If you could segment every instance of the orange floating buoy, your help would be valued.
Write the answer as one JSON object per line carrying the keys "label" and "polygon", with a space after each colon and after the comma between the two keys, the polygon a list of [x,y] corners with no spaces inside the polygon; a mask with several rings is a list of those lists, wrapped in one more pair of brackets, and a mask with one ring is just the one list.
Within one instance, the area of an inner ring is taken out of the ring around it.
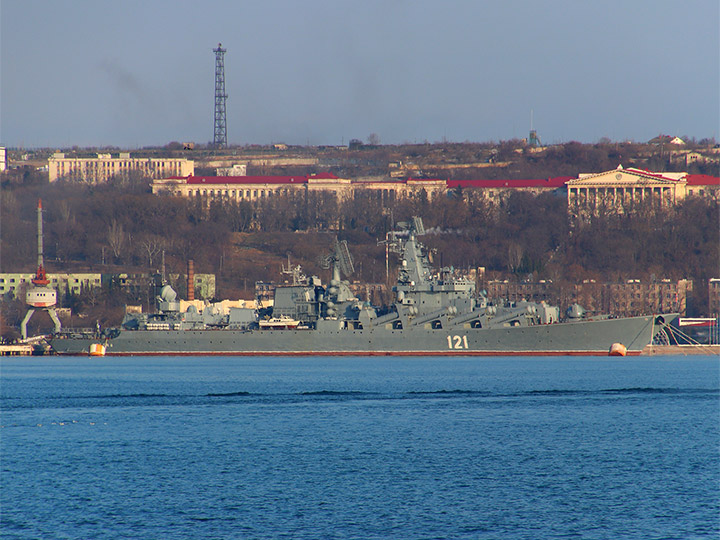
{"label": "orange floating buoy", "polygon": [[89,355],[92,356],[105,356],[106,349],[105,345],[97,343],[92,343],[89,348]]}
{"label": "orange floating buoy", "polygon": [[626,356],[627,350],[627,348],[621,343],[613,343],[610,348],[609,352],[609,356]]}

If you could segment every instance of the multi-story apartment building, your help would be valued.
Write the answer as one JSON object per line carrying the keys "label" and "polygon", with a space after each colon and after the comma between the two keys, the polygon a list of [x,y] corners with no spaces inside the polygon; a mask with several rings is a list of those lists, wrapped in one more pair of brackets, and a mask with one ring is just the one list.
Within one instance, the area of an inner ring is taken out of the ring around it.
{"label": "multi-story apartment building", "polygon": [[709,313],[716,315],[720,314],[720,279],[714,278],[709,280],[708,287],[708,297]]}
{"label": "multi-story apartment building", "polygon": [[170,176],[190,176],[194,174],[194,162],[185,158],[132,158],[129,153],[120,153],[115,157],[108,153],[100,153],[94,158],[66,157],[64,153],[55,153],[48,160],[49,181],[53,182],[61,178],[92,183],[103,183],[114,177],[126,178],[137,175],[153,178],[160,178]]}
{"label": "multi-story apartment building", "polygon": [[693,282],[689,280],[672,281],[668,279],[644,283],[632,279],[622,283],[597,283],[592,279],[580,284],[560,285],[543,280],[537,282],[517,283],[496,280],[487,282],[486,287],[490,298],[502,299],[514,302],[522,300],[535,301],[545,301],[565,308],[571,304],[578,303],[591,315],[607,313],[623,316],[630,316],[674,312],[685,314],[688,298],[693,289]]}
{"label": "multi-story apartment building", "polygon": [[[158,283],[158,276],[145,273],[123,273],[119,274],[108,274],[103,276],[106,281],[112,280],[113,285],[127,293],[141,298],[146,295],[151,288]],[[194,287],[193,294],[193,298],[201,300],[208,300],[214,298],[216,294],[216,281],[215,274],[193,273],[193,281]],[[167,277],[167,283],[174,287],[180,295],[187,297],[187,275],[175,274],[169,274]]]}
{"label": "multi-story apartment building", "polygon": [[[114,286],[131,294],[146,296],[147,292],[154,282],[154,277],[147,273],[130,274],[126,273],[116,274],[86,273],[48,273],[47,277],[50,282],[49,286],[57,290],[59,296],[67,293],[76,294],[93,289],[99,289],[104,285],[108,287]],[[36,274],[30,273],[0,273],[0,296],[9,295],[15,298],[24,298],[25,291],[30,285]],[[212,299],[216,293],[216,283],[214,274],[195,273],[194,278],[195,297],[202,299]],[[172,285],[185,288],[186,277],[178,274],[172,274],[167,277]]]}
{"label": "multi-story apartment building", "polygon": [[[99,273],[48,273],[47,277],[50,282],[49,286],[57,290],[59,294],[64,294],[68,292],[78,295],[81,291],[93,288],[100,288],[102,283],[102,275]],[[20,297],[36,275],[32,273],[2,273],[0,276],[0,295],[4,295],[10,293],[15,297]]]}

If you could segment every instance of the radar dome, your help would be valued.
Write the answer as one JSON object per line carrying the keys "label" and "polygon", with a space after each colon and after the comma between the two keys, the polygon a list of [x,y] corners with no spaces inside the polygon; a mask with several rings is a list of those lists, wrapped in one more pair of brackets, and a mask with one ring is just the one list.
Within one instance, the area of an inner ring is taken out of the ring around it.
{"label": "radar dome", "polygon": [[173,302],[177,299],[177,294],[174,290],[170,285],[165,285],[161,290],[161,297],[164,301],[169,302]]}

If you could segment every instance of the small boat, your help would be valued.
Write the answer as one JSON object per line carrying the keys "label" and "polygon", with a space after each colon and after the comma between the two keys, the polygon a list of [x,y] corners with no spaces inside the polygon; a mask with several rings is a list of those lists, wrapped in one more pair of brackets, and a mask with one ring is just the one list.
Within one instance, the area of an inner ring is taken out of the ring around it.
{"label": "small boat", "polygon": [[260,320],[258,323],[261,330],[277,330],[296,329],[301,321],[285,316],[280,317],[275,317],[268,319]]}

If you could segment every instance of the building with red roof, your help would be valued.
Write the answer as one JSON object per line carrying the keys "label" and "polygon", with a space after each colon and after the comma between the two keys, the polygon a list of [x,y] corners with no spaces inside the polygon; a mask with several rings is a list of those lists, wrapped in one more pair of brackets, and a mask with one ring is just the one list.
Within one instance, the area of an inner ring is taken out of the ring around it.
{"label": "building with red roof", "polygon": [[620,166],[616,169],[600,173],[582,174],[566,183],[568,206],[568,211],[577,216],[597,214],[608,211],[627,212],[640,205],[649,203],[659,207],[673,206],[688,197],[696,196],[718,203],[720,191],[720,178],[704,175],[689,175],[684,172],[666,172],[658,173],[635,168],[624,168]]}
{"label": "building with red roof", "polygon": [[152,188],[153,194],[162,192],[205,201],[255,201],[275,196],[317,192],[333,193],[339,200],[346,200],[358,193],[371,193],[384,201],[418,197],[423,192],[430,199],[454,190],[459,190],[487,200],[491,204],[499,203],[512,193],[523,191],[536,195],[543,193],[556,193],[567,198],[569,211],[592,208],[598,209],[604,205],[628,209],[631,203],[652,199],[663,205],[674,204],[688,196],[700,196],[717,200],[720,189],[720,179],[705,175],[688,175],[684,173],[656,173],[639,169],[619,167],[615,170],[592,174],[582,174],[577,178],[564,176],[541,179],[473,180],[455,180],[416,178],[400,179],[353,179],[341,178],[329,172],[307,175],[263,176],[174,176],[153,181]]}

